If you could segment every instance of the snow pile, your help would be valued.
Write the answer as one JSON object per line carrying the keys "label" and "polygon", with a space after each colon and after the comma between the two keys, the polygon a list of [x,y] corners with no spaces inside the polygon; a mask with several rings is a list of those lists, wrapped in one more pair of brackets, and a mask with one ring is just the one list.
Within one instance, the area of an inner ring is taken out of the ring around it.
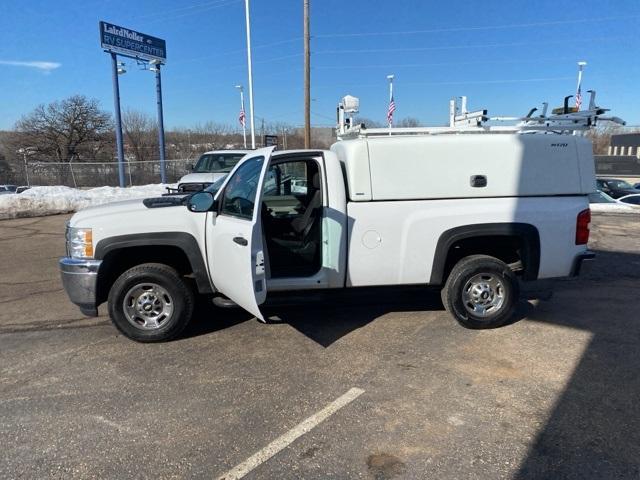
{"label": "snow pile", "polygon": [[590,208],[592,212],[597,213],[617,213],[640,214],[640,208],[635,206],[627,205],[621,202],[619,203],[594,203],[590,204]]}
{"label": "snow pile", "polygon": [[126,188],[114,187],[101,187],[85,190],[76,189],[64,186],[34,187],[19,194],[8,194],[0,195],[0,219],[40,216],[74,212],[87,207],[118,201],[159,196],[166,192],[166,187],[175,187],[175,185],[151,184],[153,185],[135,186]]}

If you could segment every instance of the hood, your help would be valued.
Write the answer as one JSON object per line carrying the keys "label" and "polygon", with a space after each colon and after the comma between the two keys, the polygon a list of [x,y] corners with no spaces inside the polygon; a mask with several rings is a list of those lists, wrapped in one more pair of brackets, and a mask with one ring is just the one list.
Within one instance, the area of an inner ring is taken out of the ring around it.
{"label": "hood", "polygon": [[179,180],[179,184],[190,183],[212,183],[220,178],[228,174],[224,172],[216,172],[214,173],[194,173],[188,174],[184,176]]}
{"label": "hood", "polygon": [[103,217],[111,217],[132,212],[140,212],[146,209],[143,203],[143,198],[138,199],[134,199],[107,203],[102,205],[92,206],[80,210],[72,216],[69,222],[71,226],[89,227],[92,222]]}
{"label": "hood", "polygon": [[184,205],[166,206],[150,208],[143,203],[145,199],[130,200],[105,204],[84,209],[76,213],[69,221],[69,226],[83,228],[91,228],[93,232],[93,240],[96,244],[103,238],[158,232],[178,232],[189,233],[198,239],[204,230],[206,214],[190,212]]}

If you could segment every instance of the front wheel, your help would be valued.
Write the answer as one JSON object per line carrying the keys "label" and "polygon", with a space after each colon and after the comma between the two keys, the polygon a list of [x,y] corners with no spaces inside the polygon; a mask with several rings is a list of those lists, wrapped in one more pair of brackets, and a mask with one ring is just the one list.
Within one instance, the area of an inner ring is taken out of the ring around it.
{"label": "front wheel", "polygon": [[133,267],[119,276],[110,289],[108,300],[109,313],[112,321],[118,330],[130,339],[141,342],[156,342],[169,340],[176,337],[190,321],[194,307],[194,293],[175,269],[163,264],[148,263]]}
{"label": "front wheel", "polygon": [[464,327],[474,329],[496,328],[503,325],[509,321],[513,314],[519,297],[519,282],[507,264],[495,258],[484,255],[473,255],[464,258],[457,263],[452,270],[442,291],[442,300],[446,309]]}

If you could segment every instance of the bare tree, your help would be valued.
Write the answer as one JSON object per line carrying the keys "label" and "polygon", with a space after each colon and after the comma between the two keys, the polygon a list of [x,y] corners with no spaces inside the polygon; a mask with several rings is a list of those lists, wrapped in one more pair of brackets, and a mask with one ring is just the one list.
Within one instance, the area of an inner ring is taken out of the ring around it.
{"label": "bare tree", "polygon": [[602,126],[598,126],[597,128],[593,128],[587,131],[586,136],[592,141],[594,154],[599,155],[607,155],[611,140],[612,135],[624,133],[633,133],[633,130],[629,129],[625,129],[617,125],[609,123],[606,123]]}
{"label": "bare tree", "polygon": [[11,167],[5,156],[0,150],[0,184],[7,183],[11,183],[15,182],[15,173]]}
{"label": "bare tree", "polygon": [[407,118],[400,119],[395,126],[402,128],[409,128],[420,127],[421,125],[420,121],[417,119],[413,117],[405,117]]}
{"label": "bare tree", "polygon": [[159,154],[157,132],[157,125],[151,116],[145,113],[131,109],[127,109],[123,114],[122,119],[123,131],[128,149],[134,157],[136,161],[145,161],[158,158]]}
{"label": "bare tree", "polygon": [[110,114],[100,109],[98,101],[81,95],[77,95],[61,101],[39,106],[16,123],[16,129],[24,146],[32,148],[44,160],[54,159],[60,162],[69,162],[73,160],[94,159],[99,151],[108,143],[112,127]]}

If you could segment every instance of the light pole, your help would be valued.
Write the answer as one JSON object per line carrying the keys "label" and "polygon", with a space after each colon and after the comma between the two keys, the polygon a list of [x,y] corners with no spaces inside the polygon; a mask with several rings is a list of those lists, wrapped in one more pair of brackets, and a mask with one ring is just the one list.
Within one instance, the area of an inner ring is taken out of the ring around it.
{"label": "light pole", "polygon": [[23,155],[23,159],[25,172],[25,177],[26,183],[30,188],[30,183],[28,169],[28,165],[27,160],[28,156],[34,154],[33,147],[27,147],[25,148],[21,148],[16,152]]}
{"label": "light pole", "polygon": [[240,111],[239,120],[242,126],[243,136],[244,148],[247,148],[246,125],[246,120],[244,100],[243,85],[236,85],[235,88],[239,90],[240,94],[240,104],[241,108]]}
{"label": "light pole", "polygon": [[310,115],[310,40],[310,20],[309,18],[310,0],[303,0],[303,25],[304,47],[304,148],[310,148],[311,138]]}
{"label": "light pole", "polygon": [[256,149],[255,138],[254,113],[253,94],[252,58],[251,51],[251,40],[250,17],[250,13],[249,0],[245,0],[245,11],[246,27],[247,49],[248,83],[249,81],[249,98],[250,120],[251,143],[252,149]]}
{"label": "light pole", "polygon": [[126,187],[124,168],[124,150],[122,132],[122,128],[120,104],[119,83],[118,75],[126,73],[123,63],[118,63],[116,53],[111,52],[113,81],[115,118],[116,124],[116,140],[118,163],[119,186],[122,188]]}
{"label": "light pole", "polygon": [[165,157],[165,138],[163,120],[162,90],[161,85],[161,69],[162,61],[154,59],[149,62],[152,66],[149,70],[155,72],[156,80],[157,105],[158,125],[159,150],[160,160],[160,168],[161,184],[167,184]]}

